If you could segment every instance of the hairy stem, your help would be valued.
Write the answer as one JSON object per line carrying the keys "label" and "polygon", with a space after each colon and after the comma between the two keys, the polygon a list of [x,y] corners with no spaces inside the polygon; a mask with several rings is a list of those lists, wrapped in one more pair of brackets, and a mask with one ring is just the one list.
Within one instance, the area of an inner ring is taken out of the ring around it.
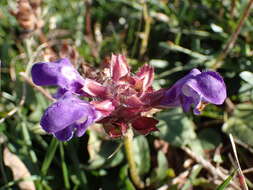
{"label": "hairy stem", "polygon": [[132,130],[129,129],[125,136],[124,137],[124,142],[125,150],[129,167],[131,178],[133,182],[138,188],[142,189],[144,188],[144,184],[138,174],[138,173],[135,161],[134,159],[133,146],[132,141],[133,143],[133,134]]}

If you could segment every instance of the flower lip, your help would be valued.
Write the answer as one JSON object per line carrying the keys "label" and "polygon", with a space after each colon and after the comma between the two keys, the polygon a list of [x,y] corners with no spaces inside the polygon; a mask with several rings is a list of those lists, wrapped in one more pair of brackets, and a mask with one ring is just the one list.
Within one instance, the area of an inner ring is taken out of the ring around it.
{"label": "flower lip", "polygon": [[75,129],[79,135],[84,133],[87,127],[97,119],[96,112],[93,106],[87,102],[79,99],[71,94],[67,92],[56,102],[49,106],[42,117],[41,122],[41,126],[46,132],[54,134],[60,140],[69,139]]}

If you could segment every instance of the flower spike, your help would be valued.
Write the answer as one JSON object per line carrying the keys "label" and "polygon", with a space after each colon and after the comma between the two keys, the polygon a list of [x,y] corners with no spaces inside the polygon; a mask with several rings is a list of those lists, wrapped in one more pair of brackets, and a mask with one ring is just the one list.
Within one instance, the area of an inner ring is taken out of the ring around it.
{"label": "flower spike", "polygon": [[[108,66],[104,68],[96,77],[84,79],[72,65],[68,59],[61,59],[55,62],[37,63],[32,67],[32,78],[35,84],[43,86],[46,85],[55,85],[59,87],[55,97],[57,101],[47,108],[41,120],[41,125],[44,130],[62,141],[70,140],[75,133],[78,137],[83,135],[89,126],[95,122],[102,124],[105,131],[111,138],[119,138],[125,135],[130,126],[138,133],[145,135],[157,130],[156,126],[158,122],[149,113],[154,108],[168,108],[181,106],[185,112],[189,111],[192,105],[194,114],[200,114],[201,112],[208,103],[219,105],[223,103],[227,95],[225,83],[222,78],[217,72],[209,71],[200,72],[198,69],[194,69],[184,77],[179,80],[170,88],[161,89],[155,92],[152,86],[154,78],[154,68],[146,64],[140,68],[136,74],[130,73],[130,67],[125,56],[120,55],[112,55]],[[83,97],[89,98],[90,102],[88,102],[80,99]]]}

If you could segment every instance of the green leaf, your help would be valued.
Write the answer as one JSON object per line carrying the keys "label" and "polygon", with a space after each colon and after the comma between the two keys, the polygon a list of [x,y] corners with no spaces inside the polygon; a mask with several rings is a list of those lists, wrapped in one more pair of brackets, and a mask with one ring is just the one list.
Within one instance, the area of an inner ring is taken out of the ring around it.
{"label": "green leaf", "polygon": [[248,71],[244,71],[240,73],[240,77],[247,82],[252,85],[253,85],[253,73]]}
{"label": "green leaf", "polygon": [[126,165],[124,166],[120,169],[119,175],[119,179],[120,178],[118,186],[119,186],[119,189],[124,190],[135,190],[135,188],[128,176],[128,166]]}
{"label": "green leaf", "polygon": [[195,152],[196,154],[204,156],[204,152],[200,139],[196,138],[197,139],[193,139],[191,142],[190,144],[189,142],[189,148],[190,146],[191,150]]}
{"label": "green leaf", "polygon": [[230,133],[235,137],[243,142],[253,146],[253,138],[252,140],[253,132],[253,116],[252,118],[253,112],[253,105],[249,104],[241,104],[237,105],[233,115],[232,117],[228,119],[228,121],[224,124],[222,128],[224,132],[228,134]]}
{"label": "green leaf", "polygon": [[56,138],[53,137],[50,144],[45,156],[45,158],[42,165],[41,170],[42,175],[46,175],[49,167],[55,155],[56,150],[58,146],[59,142]]}
{"label": "green leaf", "polygon": [[158,126],[159,130],[160,131],[153,134],[167,141],[173,145],[180,147],[183,146],[190,144],[197,136],[194,130],[195,126],[193,122],[188,118],[186,116],[182,111],[182,110],[178,108],[176,109],[172,109],[165,112],[159,113],[157,117],[160,122]]}
{"label": "green leaf", "polygon": [[[94,130],[90,130],[89,135],[90,135],[88,145],[89,143],[88,149],[90,157],[89,164],[86,168],[86,169],[90,169],[107,168],[115,167],[116,166],[122,162],[124,158],[124,156],[123,152],[119,149],[118,148],[120,145],[118,141],[104,140],[100,138],[98,133]],[[109,157],[113,154],[114,154],[112,157],[111,158]],[[114,153],[116,150],[115,154]]]}
{"label": "green leaf", "polygon": [[162,151],[158,151],[157,160],[157,164],[158,164],[157,168],[154,169],[151,175],[151,184],[163,181],[167,176],[168,178],[168,171],[169,171],[167,159],[165,155]]}
{"label": "green leaf", "polygon": [[198,135],[198,139],[199,139],[203,149],[206,150],[210,150],[214,149],[218,146],[221,141],[221,137],[220,134],[213,129],[211,128],[206,128],[202,130],[201,130]]}
{"label": "green leaf", "polygon": [[233,171],[231,175],[230,175],[225,179],[221,185],[220,184],[216,190],[225,190],[225,189],[229,184],[230,182],[233,178],[236,173],[237,170]]}
{"label": "green leaf", "polygon": [[191,173],[191,175],[190,175],[188,180],[187,180],[185,184],[181,189],[182,190],[186,190],[191,188],[189,187],[193,185],[193,181],[195,180],[202,169],[203,167],[201,165],[197,164],[194,166],[193,167]]}
{"label": "green leaf", "polygon": [[150,65],[151,65],[156,68],[166,68],[168,65],[168,61],[166,60],[157,59],[154,59],[150,60]]}
{"label": "green leaf", "polygon": [[144,175],[145,174],[149,171],[150,167],[150,161],[151,163],[150,156],[150,152],[148,143],[146,137],[142,136],[138,136],[133,139],[133,146],[134,158],[136,163],[137,169],[140,175]]}
{"label": "green leaf", "polygon": [[60,143],[60,147],[61,163],[63,176],[64,184],[66,189],[70,189],[70,185],[69,178],[68,169],[67,165],[65,161],[64,154],[64,147],[62,142]]}
{"label": "green leaf", "polygon": [[107,157],[106,162],[104,167],[106,168],[110,168],[118,166],[123,160],[124,159],[124,155],[122,151],[123,150],[117,150],[117,153],[110,158],[108,158]]}

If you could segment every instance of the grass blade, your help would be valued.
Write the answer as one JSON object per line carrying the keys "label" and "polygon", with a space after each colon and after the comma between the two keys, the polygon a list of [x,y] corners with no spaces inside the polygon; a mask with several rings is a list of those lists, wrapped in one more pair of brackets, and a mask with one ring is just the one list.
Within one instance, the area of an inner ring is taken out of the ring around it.
{"label": "grass blade", "polygon": [[229,184],[230,182],[233,178],[237,171],[238,170],[234,170],[231,175],[230,175],[225,179],[221,185],[220,184],[216,190],[225,190],[225,189]]}
{"label": "grass blade", "polygon": [[49,167],[52,161],[56,151],[57,147],[59,143],[57,139],[55,138],[52,139],[47,152],[44,160],[42,165],[41,172],[44,177],[47,173]]}
{"label": "grass blade", "polygon": [[68,170],[64,157],[64,149],[62,141],[60,144],[60,149],[61,161],[62,171],[63,175],[64,183],[66,189],[70,189],[70,185],[69,178]]}

